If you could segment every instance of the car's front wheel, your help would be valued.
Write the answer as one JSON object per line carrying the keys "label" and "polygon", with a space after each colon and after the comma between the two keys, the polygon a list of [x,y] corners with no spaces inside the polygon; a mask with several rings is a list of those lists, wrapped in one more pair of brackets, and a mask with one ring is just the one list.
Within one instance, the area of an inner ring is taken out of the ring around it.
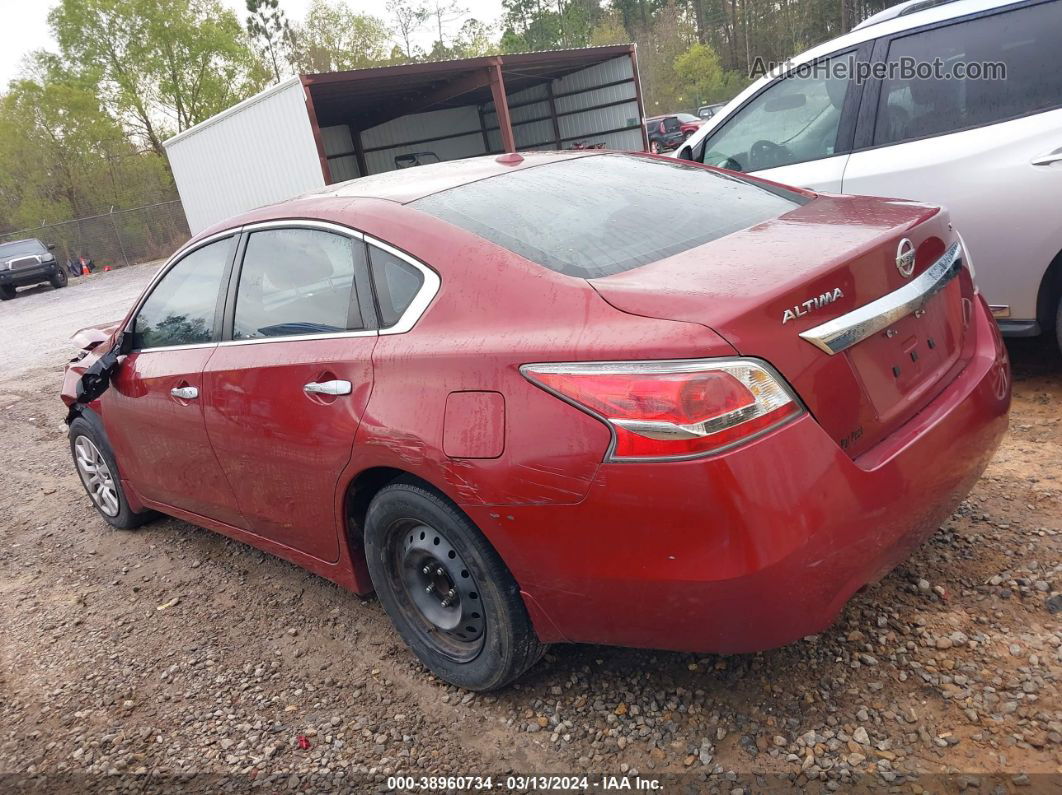
{"label": "car's front wheel", "polygon": [[52,286],[57,289],[64,287],[68,284],[68,277],[66,271],[60,266],[56,266],[54,274],[50,277],[49,281]]}
{"label": "car's front wheel", "polygon": [[14,298],[16,294],[16,287],[9,285],[0,285],[0,300],[10,300]]}
{"label": "car's front wheel", "polygon": [[69,428],[69,440],[74,463],[85,489],[99,514],[111,525],[120,529],[132,529],[142,524],[154,515],[152,511],[134,512],[130,507],[122,487],[118,469],[113,453],[104,433],[96,423],[82,416],[74,419]]}
{"label": "car's front wheel", "polygon": [[485,691],[503,687],[519,677],[540,658],[545,648],[536,637],[517,585],[497,553],[465,515],[443,496],[418,484],[399,481],[379,491],[370,505],[365,523],[364,544],[368,567],[377,595],[401,636],[421,661],[442,680],[470,690]]}

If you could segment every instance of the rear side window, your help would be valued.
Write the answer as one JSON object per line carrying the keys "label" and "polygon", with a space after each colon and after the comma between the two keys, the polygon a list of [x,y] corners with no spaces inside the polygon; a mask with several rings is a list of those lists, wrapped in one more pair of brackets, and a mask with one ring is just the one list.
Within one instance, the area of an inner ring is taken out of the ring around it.
{"label": "rear side window", "polygon": [[[895,76],[883,81],[875,124],[874,145],[889,144],[981,126],[1062,106],[1062,49],[1059,45],[1059,33],[1062,29],[1062,2],[1048,2],[934,29],[897,39],[890,44],[888,59],[895,64],[941,61],[942,77]],[[982,64],[1002,64],[1005,68],[1005,80],[986,71],[980,78],[956,75],[958,69],[980,68]]]}
{"label": "rear side window", "polygon": [[354,293],[354,249],[361,250],[360,242],[354,247],[350,238],[325,231],[293,228],[252,232],[249,237],[241,269],[234,313],[233,336],[235,340],[338,332],[363,328]]}
{"label": "rear side window", "polygon": [[419,291],[424,281],[423,274],[411,264],[380,247],[369,245],[373,284],[376,295],[381,328],[386,328],[396,325]]}
{"label": "rear side window", "polygon": [[575,277],[594,278],[623,272],[682,252],[793,210],[806,200],[798,194],[771,190],[740,178],[703,169],[679,160],[662,160],[618,154],[581,157],[525,169],[463,185],[414,201],[411,206],[469,231],[545,267]]}
{"label": "rear side window", "polygon": [[204,343],[213,341],[215,334],[215,316],[223,277],[232,252],[232,239],[228,238],[202,247],[187,255],[174,265],[158,283],[139,310],[134,325],[134,349],[140,349]]}

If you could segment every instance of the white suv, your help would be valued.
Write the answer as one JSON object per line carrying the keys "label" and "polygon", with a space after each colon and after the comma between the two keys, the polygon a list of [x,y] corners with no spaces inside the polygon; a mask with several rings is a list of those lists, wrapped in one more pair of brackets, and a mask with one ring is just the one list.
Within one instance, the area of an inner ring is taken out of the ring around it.
{"label": "white suv", "polygon": [[[815,190],[905,198],[948,206],[976,267],[978,282],[1004,333],[1026,337],[1056,328],[1062,340],[1062,0],[915,0],[889,8],[865,21],[848,34],[794,57],[783,73],[768,74],[741,93],[676,150],[673,156],[743,171]],[[997,69],[1005,63],[1005,79],[956,78],[957,68]],[[930,63],[934,75],[925,79],[909,73],[919,63]]]}

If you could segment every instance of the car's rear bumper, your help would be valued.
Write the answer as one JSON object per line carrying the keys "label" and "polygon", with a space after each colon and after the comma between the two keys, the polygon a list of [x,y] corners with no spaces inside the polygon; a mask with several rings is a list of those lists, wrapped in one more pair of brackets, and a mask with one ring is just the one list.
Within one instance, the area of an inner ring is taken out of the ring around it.
{"label": "car's rear bumper", "polygon": [[602,465],[584,501],[572,506],[465,507],[499,550],[519,582],[539,634],[546,641],[563,640],[694,651],[745,652],[777,646],[826,629],[858,588],[883,576],[904,559],[946,519],[977,481],[1006,430],[1010,393],[1008,356],[986,306],[980,300],[971,328],[976,335],[975,354],[965,369],[931,404],[891,436],[855,460],[849,458],[809,415],[736,450],[713,458],[684,462]]}
{"label": "car's rear bumper", "polygon": [[55,274],[59,266],[57,262],[48,262],[12,271],[6,270],[0,270],[0,285],[18,287],[38,284],[51,279]]}

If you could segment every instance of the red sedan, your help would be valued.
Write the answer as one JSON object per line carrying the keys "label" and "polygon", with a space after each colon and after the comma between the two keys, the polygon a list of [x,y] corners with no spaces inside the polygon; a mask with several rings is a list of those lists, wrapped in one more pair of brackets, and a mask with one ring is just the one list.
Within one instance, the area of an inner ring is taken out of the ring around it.
{"label": "red sedan", "polygon": [[1006,429],[1010,390],[1007,355],[956,234],[942,209],[907,202],[814,194],[681,161],[644,155],[581,152],[482,157],[364,178],[240,216],[199,235],[172,257],[119,325],[83,335],[87,350],[67,370],[63,392],[75,465],[98,511],[115,528],[133,528],[157,511],[212,529],[287,559],[362,595],[374,591],[412,651],[442,679],[478,691],[503,686],[531,667],[549,642],[584,642],[695,651],[747,652],[783,644],[828,627],[854,592],[896,566],[946,518],[975,483]]}

